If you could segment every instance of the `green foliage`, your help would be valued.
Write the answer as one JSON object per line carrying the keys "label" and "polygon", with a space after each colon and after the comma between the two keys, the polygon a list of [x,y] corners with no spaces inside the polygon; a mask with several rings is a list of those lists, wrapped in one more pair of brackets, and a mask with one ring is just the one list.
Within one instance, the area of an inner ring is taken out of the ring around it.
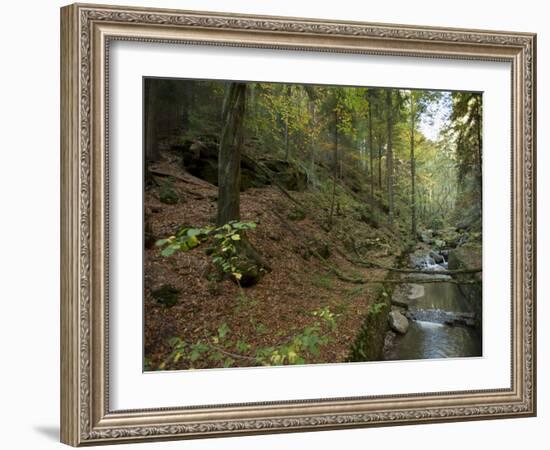
{"label": "green foliage", "polygon": [[223,339],[228,334],[229,330],[229,328],[226,323],[223,323],[218,329],[218,335],[220,339]]}
{"label": "green foliage", "polygon": [[[231,367],[239,360],[246,360],[252,365],[290,365],[305,364],[313,358],[319,357],[321,348],[330,342],[330,337],[322,331],[328,328],[329,333],[336,330],[336,315],[327,306],[311,313],[317,320],[286,341],[278,345],[262,347],[254,350],[251,345],[242,339],[232,339],[230,327],[224,322],[218,327],[216,334],[211,335],[205,334],[205,338],[195,342],[186,342],[178,337],[171,338],[168,342],[171,348],[169,356],[159,365],[158,370],[163,370],[178,364],[193,370],[201,362],[209,361],[218,366]],[[255,323],[257,332],[267,333],[267,328],[262,323]]]}
{"label": "green foliage", "polygon": [[153,370],[153,369],[150,358],[146,357],[144,357],[143,362],[143,371],[149,371]]}
{"label": "green foliage", "polygon": [[238,244],[242,237],[242,233],[248,230],[257,228],[255,222],[234,222],[232,221],[218,228],[214,232],[214,250],[212,253],[212,260],[215,266],[221,271],[226,274],[230,274],[238,283],[242,278],[243,274],[239,264],[239,257]]}
{"label": "green foliage", "polygon": [[235,308],[235,313],[238,314],[247,310],[254,308],[258,304],[258,300],[249,297],[245,294],[243,289],[240,289],[237,295],[237,305]]}
{"label": "green foliage", "polygon": [[323,320],[329,327],[331,331],[335,331],[336,325],[335,314],[332,312],[328,306],[324,307],[319,310],[312,312],[313,316],[317,317]]}
{"label": "green foliage", "polygon": [[429,224],[430,228],[437,230],[444,228],[446,224],[443,218],[439,216],[434,216]]}
{"label": "green foliage", "polygon": [[295,207],[289,212],[287,216],[289,220],[296,221],[300,221],[304,219],[305,219],[306,215],[304,210],[303,209],[299,207]]}
{"label": "green foliage", "polygon": [[257,363],[263,365],[306,364],[311,357],[318,357],[320,354],[321,347],[329,343],[330,339],[326,334],[322,334],[323,325],[327,326],[331,332],[336,329],[336,315],[330,311],[329,307],[325,307],[312,312],[312,315],[320,320],[314,322],[312,325],[305,327],[303,331],[295,335],[291,340],[284,344],[277,347],[267,347],[259,349],[256,353]]}
{"label": "green foliage", "polygon": [[385,336],[389,328],[387,317],[390,310],[390,304],[389,300],[391,295],[384,286],[380,286],[377,295],[377,301],[369,307],[365,318],[357,336],[352,345],[349,360],[354,362],[363,361],[378,361],[382,359],[382,354]]}
{"label": "green foliage", "polygon": [[311,283],[316,287],[317,287],[329,290],[333,288],[334,281],[334,277],[332,275],[326,274],[318,274],[313,277]]}
{"label": "green foliage", "polygon": [[164,284],[158,289],[152,291],[151,294],[156,301],[162,304],[167,307],[171,307],[177,304],[179,298],[180,290],[169,284]]}
{"label": "green foliage", "polygon": [[[365,214],[365,222],[374,227],[385,227],[389,198],[388,187],[392,186],[392,208],[396,225],[403,224],[410,229],[413,208],[418,227],[427,226],[434,217],[446,218],[450,222],[459,223],[472,204],[480,206],[471,214],[473,223],[480,215],[482,144],[482,95],[471,92],[439,92],[396,88],[390,90],[390,102],[386,102],[386,88],[308,85],[247,82],[248,91],[246,112],[244,120],[246,153],[255,158],[266,156],[277,158],[289,151],[290,160],[307,171],[309,189],[320,188],[330,196],[334,165],[338,163],[338,184],[352,188],[371,208],[372,214]],[[186,140],[218,143],[222,125],[221,112],[226,81],[154,80],[159,112],[157,123],[163,145],[180,147]],[[170,204],[181,202],[169,181],[160,186],[161,201]],[[348,196],[336,187],[336,205],[342,204]],[[290,214],[290,220],[301,220],[302,214],[298,211]],[[338,155],[334,154],[336,130],[338,137]],[[435,125],[441,132],[433,134],[427,129]],[[391,115],[392,131],[388,137],[388,119]],[[393,163],[391,170],[387,163],[390,155]],[[387,141],[392,137],[391,153]],[[327,182],[330,189],[322,189]]]}
{"label": "green foliage", "polygon": [[170,256],[176,252],[181,251],[185,252],[197,247],[203,243],[211,239],[213,244],[208,251],[214,264],[221,272],[232,275],[238,282],[242,277],[242,273],[238,263],[238,259],[239,255],[237,246],[238,242],[242,240],[245,232],[256,228],[255,222],[244,222],[232,221],[219,227],[205,227],[201,228],[187,227],[183,227],[173,236],[156,241],[156,245],[162,248],[161,254],[166,257]]}
{"label": "green foliage", "polygon": [[256,333],[261,335],[262,334],[266,334],[268,330],[267,331],[267,327],[264,324],[259,322],[253,317],[252,316],[249,320],[250,324],[253,326]]}
{"label": "green foliage", "polygon": [[379,314],[387,309],[387,303],[383,302],[379,302],[372,305],[369,308],[368,314],[376,315]]}

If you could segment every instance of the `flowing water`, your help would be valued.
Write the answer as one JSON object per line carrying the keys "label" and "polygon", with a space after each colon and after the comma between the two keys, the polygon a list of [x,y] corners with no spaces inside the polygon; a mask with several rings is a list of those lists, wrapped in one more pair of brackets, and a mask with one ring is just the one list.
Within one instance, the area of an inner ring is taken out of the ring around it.
{"label": "flowing water", "polygon": [[[385,360],[400,360],[482,356],[481,334],[474,326],[474,313],[473,309],[456,284],[443,281],[435,283],[416,283],[408,286],[410,290],[408,312],[410,324],[406,335],[396,335],[393,343],[386,351]],[[434,268],[434,272],[446,268],[446,264]],[[425,275],[424,279],[431,279],[442,275]]]}

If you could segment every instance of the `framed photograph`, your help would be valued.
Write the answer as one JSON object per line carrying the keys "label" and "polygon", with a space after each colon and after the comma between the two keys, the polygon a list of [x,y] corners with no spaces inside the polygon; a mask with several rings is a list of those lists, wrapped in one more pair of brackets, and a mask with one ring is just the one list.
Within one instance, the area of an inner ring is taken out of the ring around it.
{"label": "framed photograph", "polygon": [[61,8],[61,153],[62,199],[61,441],[74,446],[98,444],[532,416],[536,414],[535,285],[535,144],[536,35],[529,33],[456,29],[76,4]]}

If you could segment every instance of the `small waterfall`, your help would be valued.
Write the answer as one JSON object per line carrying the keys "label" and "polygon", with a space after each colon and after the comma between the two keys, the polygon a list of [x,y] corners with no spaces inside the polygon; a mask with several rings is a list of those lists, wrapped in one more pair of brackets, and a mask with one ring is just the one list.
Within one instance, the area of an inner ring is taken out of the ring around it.
{"label": "small waterfall", "polygon": [[[448,269],[448,251],[433,250],[421,255],[415,254],[410,257],[412,267],[434,273],[413,273],[403,276],[414,281],[394,292],[393,304],[400,308],[410,322],[409,330],[403,335],[395,335],[385,353],[385,360],[398,360],[481,356],[482,352],[480,332],[475,327],[476,317],[470,305],[459,289],[457,284],[445,281],[453,279],[449,274],[437,273]],[[421,280],[431,281],[425,283]]]}
{"label": "small waterfall", "polygon": [[441,323],[427,321],[421,320],[417,320],[415,321],[418,326],[422,328],[440,328],[445,327],[445,325]]}

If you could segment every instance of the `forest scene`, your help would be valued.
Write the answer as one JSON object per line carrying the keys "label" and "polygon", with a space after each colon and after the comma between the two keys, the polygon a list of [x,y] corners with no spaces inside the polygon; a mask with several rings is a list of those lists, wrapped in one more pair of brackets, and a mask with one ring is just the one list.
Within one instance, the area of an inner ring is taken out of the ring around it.
{"label": "forest scene", "polygon": [[143,78],[144,175],[143,233],[144,371],[155,371],[469,357],[482,357],[482,94],[477,92],[437,91],[391,88],[203,80]]}

